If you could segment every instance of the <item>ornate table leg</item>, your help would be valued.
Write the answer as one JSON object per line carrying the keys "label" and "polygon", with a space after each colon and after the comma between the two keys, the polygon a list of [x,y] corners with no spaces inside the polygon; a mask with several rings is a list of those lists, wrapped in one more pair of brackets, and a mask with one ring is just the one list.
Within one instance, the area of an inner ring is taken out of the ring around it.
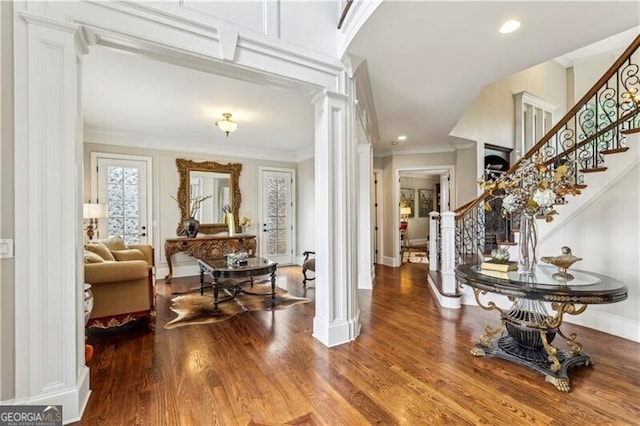
{"label": "ornate table leg", "polygon": [[271,291],[272,289],[271,298],[271,303],[272,307],[275,306],[275,297],[276,293],[275,289],[276,285],[276,273],[275,269],[274,269],[271,274]]}
{"label": "ornate table leg", "polygon": [[219,285],[219,277],[215,276],[214,277],[213,287],[214,299],[214,313],[218,313],[218,305]]}
{"label": "ornate table leg", "polygon": [[169,270],[169,272],[164,278],[166,283],[170,283],[172,278],[172,268],[171,253],[167,251],[166,252],[166,247],[165,249],[165,255],[167,262]]}

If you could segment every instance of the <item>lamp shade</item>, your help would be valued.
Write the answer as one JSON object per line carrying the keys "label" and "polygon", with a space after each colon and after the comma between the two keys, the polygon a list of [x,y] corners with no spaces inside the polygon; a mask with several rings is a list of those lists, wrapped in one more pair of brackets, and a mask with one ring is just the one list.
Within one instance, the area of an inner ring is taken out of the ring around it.
{"label": "lamp shade", "polygon": [[224,120],[220,120],[215,122],[215,125],[219,127],[221,130],[225,132],[228,137],[229,133],[234,131],[238,128],[238,124],[232,121],[231,118],[232,115],[229,113],[225,113],[223,114]]}
{"label": "lamp shade", "polygon": [[83,218],[88,219],[107,218],[107,204],[89,203],[83,203]]}
{"label": "lamp shade", "polygon": [[401,215],[410,215],[411,213],[411,208],[409,207],[402,207],[400,210]]}

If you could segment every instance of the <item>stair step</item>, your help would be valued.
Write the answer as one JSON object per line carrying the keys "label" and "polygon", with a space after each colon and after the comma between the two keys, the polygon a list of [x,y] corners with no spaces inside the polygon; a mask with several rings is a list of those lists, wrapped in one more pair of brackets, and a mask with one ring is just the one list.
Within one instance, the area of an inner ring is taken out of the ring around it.
{"label": "stair step", "polygon": [[602,172],[607,170],[607,167],[606,167],[602,166],[604,167],[599,167],[583,169],[580,170],[581,173],[589,173]]}
{"label": "stair step", "polygon": [[620,153],[628,151],[630,149],[627,147],[622,147],[620,148],[616,148],[602,151],[601,153],[604,155]]}

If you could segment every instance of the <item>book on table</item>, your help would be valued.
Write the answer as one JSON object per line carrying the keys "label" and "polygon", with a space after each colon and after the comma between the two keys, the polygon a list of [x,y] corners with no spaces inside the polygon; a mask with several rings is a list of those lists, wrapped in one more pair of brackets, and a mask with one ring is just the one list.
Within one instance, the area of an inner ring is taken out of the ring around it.
{"label": "book on table", "polygon": [[488,270],[502,272],[514,271],[517,270],[517,262],[502,262],[486,261],[481,263],[481,270]]}
{"label": "book on table", "polygon": [[479,272],[484,275],[496,278],[507,280],[509,280],[509,272],[505,271],[498,271],[486,269],[481,269]]}

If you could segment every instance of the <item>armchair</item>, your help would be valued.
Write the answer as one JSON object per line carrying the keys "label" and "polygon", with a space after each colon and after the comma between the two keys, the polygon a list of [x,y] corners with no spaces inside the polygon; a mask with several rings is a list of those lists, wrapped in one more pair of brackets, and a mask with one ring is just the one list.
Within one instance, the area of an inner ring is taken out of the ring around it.
{"label": "armchair", "polygon": [[126,246],[122,240],[115,244],[110,240],[93,242],[85,245],[85,282],[91,285],[91,290],[94,297],[94,305],[87,324],[87,328],[106,328],[117,327],[142,318],[148,318],[150,328],[154,327],[155,312],[154,305],[154,273],[153,248],[149,245],[132,245]]}
{"label": "armchair", "polygon": [[[303,282],[303,286],[306,287],[306,282],[309,281],[315,280],[315,252],[313,251],[306,251],[302,253],[304,257],[302,268],[303,278],[304,276]],[[314,272],[314,277],[308,277],[307,274],[308,270]],[[313,255],[314,257],[309,257]]]}

